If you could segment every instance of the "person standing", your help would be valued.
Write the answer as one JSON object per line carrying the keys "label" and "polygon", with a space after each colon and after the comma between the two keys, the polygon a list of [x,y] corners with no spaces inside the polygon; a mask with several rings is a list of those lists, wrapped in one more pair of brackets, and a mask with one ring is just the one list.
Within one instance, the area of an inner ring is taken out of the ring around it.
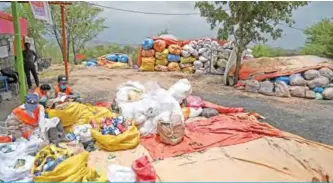
{"label": "person standing", "polygon": [[24,46],[25,46],[25,50],[23,51],[24,65],[24,70],[26,75],[27,83],[30,90],[32,88],[32,84],[31,80],[30,73],[31,72],[34,78],[36,86],[39,87],[39,80],[36,68],[35,63],[36,62],[38,58],[36,53],[32,50],[30,48],[30,43],[25,43]]}

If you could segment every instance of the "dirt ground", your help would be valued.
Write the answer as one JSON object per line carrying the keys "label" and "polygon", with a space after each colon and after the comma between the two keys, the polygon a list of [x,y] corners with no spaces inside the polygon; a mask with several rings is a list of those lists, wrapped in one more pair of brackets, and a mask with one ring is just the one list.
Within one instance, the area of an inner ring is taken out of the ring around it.
{"label": "dirt ground", "polygon": [[[93,103],[97,101],[111,101],[115,95],[116,89],[120,84],[129,80],[142,81],[140,82],[151,81],[156,81],[163,87],[167,88],[180,79],[187,78],[192,84],[194,94],[198,95],[209,101],[222,105],[230,107],[243,107],[248,111],[255,111],[266,117],[265,121],[282,130],[296,134],[311,140],[333,145],[333,127],[332,123],[333,115],[332,111],[333,107],[333,101],[319,101],[294,98],[287,98],[269,97],[257,94],[246,93],[223,85],[223,77],[216,75],[188,75],[178,72],[159,73],[157,72],[138,72],[132,69],[120,70],[103,68],[99,67],[95,68],[86,68],[79,66],[71,67],[69,82],[75,92],[79,92],[85,101]],[[57,75],[61,74],[64,66],[56,65],[40,74],[41,82],[55,83]],[[18,105],[17,100],[0,104],[0,119],[4,119],[11,109]]]}

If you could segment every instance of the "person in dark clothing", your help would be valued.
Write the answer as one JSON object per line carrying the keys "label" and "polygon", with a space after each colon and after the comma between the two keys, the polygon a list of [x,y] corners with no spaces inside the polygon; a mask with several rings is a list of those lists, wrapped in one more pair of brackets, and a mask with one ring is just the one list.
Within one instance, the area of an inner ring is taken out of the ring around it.
{"label": "person in dark clothing", "polygon": [[30,43],[25,43],[24,46],[25,46],[25,50],[23,52],[24,64],[24,68],[26,76],[29,89],[31,89],[32,85],[31,79],[30,76],[30,72],[31,72],[34,78],[36,86],[39,87],[39,80],[35,65],[34,63],[36,62],[38,58],[36,53],[32,50],[30,48]]}

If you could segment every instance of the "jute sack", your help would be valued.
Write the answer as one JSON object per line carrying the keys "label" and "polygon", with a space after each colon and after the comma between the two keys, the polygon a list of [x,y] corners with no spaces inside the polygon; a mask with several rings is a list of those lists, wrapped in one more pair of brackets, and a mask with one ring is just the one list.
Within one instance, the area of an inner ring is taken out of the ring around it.
{"label": "jute sack", "polygon": [[158,121],[157,126],[157,132],[161,141],[166,144],[173,145],[175,145],[181,142],[185,134],[185,124],[182,122],[177,124],[173,123],[163,123],[162,121]]}

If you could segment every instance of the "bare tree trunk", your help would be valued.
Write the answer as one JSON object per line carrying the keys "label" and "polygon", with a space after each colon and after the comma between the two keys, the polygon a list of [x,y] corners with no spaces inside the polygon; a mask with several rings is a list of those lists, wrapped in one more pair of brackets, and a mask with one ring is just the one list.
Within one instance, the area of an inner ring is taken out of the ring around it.
{"label": "bare tree trunk", "polygon": [[239,79],[239,74],[242,58],[242,54],[243,50],[242,48],[238,48],[237,50],[237,54],[236,67],[234,75],[235,76],[234,79],[234,84],[238,84],[237,83]]}

